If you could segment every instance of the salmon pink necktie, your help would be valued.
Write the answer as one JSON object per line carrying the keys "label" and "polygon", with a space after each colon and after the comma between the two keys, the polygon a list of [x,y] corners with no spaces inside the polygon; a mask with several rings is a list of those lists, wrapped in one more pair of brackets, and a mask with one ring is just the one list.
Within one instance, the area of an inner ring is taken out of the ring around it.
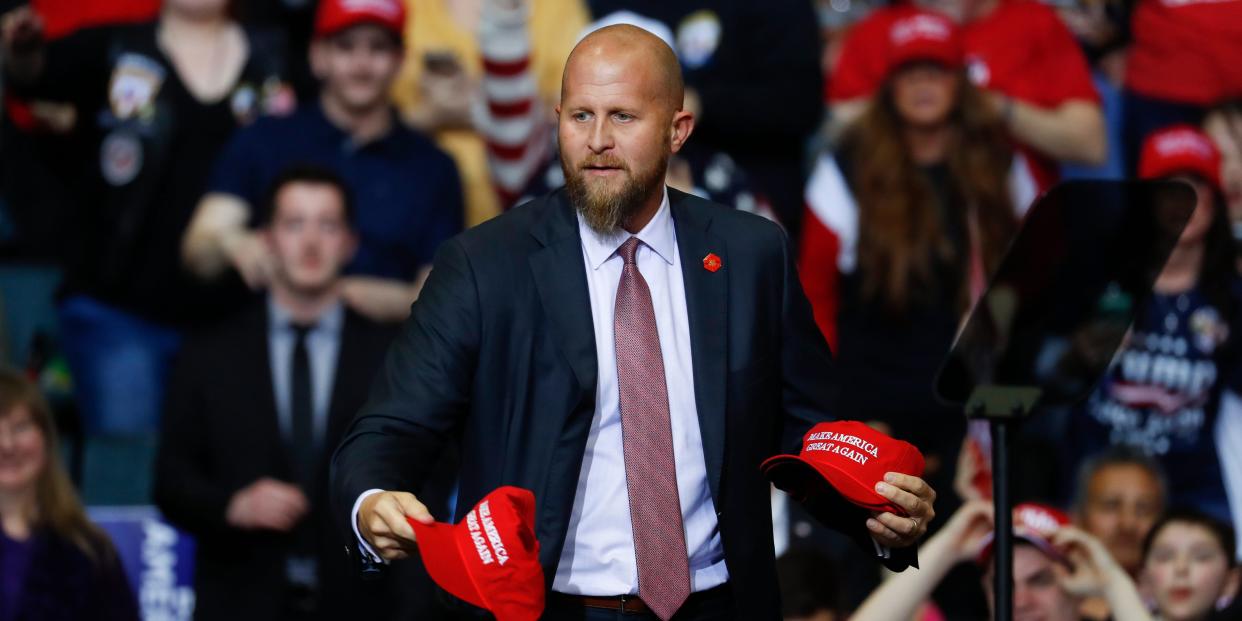
{"label": "salmon pink necktie", "polygon": [[677,483],[665,373],[658,331],[650,291],[636,264],[636,254],[640,240],[631,236],[617,251],[625,261],[615,301],[614,332],[627,488],[638,573],[639,596],[660,619],[668,621],[690,594],[690,580],[684,530]]}

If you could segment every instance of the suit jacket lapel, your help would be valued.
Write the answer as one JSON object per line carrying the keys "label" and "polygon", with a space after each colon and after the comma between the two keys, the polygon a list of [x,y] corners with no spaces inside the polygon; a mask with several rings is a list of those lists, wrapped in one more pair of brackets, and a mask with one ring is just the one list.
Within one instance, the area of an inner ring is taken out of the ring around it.
{"label": "suit jacket lapel", "polygon": [[[709,484],[713,498],[718,504],[725,442],[725,388],[727,368],[727,306],[728,258],[725,243],[710,233],[711,214],[703,209],[691,209],[684,200],[687,195],[670,188],[669,197],[676,232],[686,294],[691,343],[695,396]],[[713,272],[704,267],[704,259],[710,253],[719,257],[722,267]]]}
{"label": "suit jacket lapel", "polygon": [[325,470],[335,446],[328,441],[341,438],[355,413],[348,406],[354,372],[368,367],[360,358],[359,343],[356,337],[356,318],[347,310],[345,314],[340,336],[339,347],[328,411],[328,417],[320,447],[319,458]]}
{"label": "suit jacket lapel", "polygon": [[[356,386],[365,384],[365,379],[356,376],[364,369],[372,368],[363,358],[362,344],[359,340],[357,317],[346,309],[341,330],[338,352],[324,433],[319,439],[315,465],[318,481],[327,481],[332,456],[337,444],[344,436],[347,428],[356,413],[355,405],[352,409],[350,404],[357,401]],[[312,495],[326,490],[321,486],[311,490]],[[312,502],[320,500],[312,497]]]}
{"label": "suit jacket lapel", "polygon": [[[685,194],[670,189],[669,193],[685,284],[690,328],[695,395],[710,487],[714,500],[719,498],[725,440],[725,387],[727,364],[727,249],[720,239],[709,232],[711,216],[703,210],[692,210],[684,202]],[[585,396],[593,396],[598,372],[593,324],[577,220],[562,192],[550,196],[546,213],[530,232],[544,246],[530,256],[530,265],[543,308],[549,320],[548,327],[573,370]],[[709,252],[717,255],[724,266],[714,273],[703,268],[703,259]]]}
{"label": "suit jacket lapel", "polygon": [[532,228],[531,233],[544,246],[530,255],[529,263],[544,311],[548,319],[548,326],[585,394],[593,395],[597,380],[597,358],[590,300],[577,221],[573,209],[559,191],[548,198],[548,204],[541,220]]}

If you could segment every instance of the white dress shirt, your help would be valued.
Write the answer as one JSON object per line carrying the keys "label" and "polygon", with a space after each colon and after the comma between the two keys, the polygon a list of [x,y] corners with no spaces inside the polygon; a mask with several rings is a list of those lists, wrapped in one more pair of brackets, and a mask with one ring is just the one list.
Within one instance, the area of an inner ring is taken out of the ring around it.
{"label": "white dress shirt", "polygon": [[[311,373],[313,425],[313,436],[318,444],[325,438],[344,321],[344,306],[338,301],[325,311],[305,337]],[[292,439],[292,356],[296,341],[292,316],[268,295],[268,329],[269,363],[279,427],[283,438]]]}
{"label": "white dress shirt", "polygon": [[[614,334],[614,306],[624,261],[616,251],[631,235],[626,233],[604,239],[578,218],[594,326],[598,368],[595,409],[564,546],[553,583],[553,591],[573,594],[606,596],[638,593],[638,578],[626,483]],[[650,289],[664,365],[677,478],[693,591],[703,591],[728,581],[714,504],[710,495],[695,398],[689,322],[685,289],[673,220],[666,191],[656,215],[636,236],[641,241],[636,254],[637,266]]]}
{"label": "white dress shirt", "polygon": [[[337,301],[321,315],[304,337],[311,374],[312,402],[312,435],[316,451],[322,451],[326,432],[344,321],[344,305]],[[267,299],[269,362],[278,423],[282,438],[289,443],[294,442],[292,403],[293,381],[292,377],[293,355],[297,338],[292,315],[269,295]],[[286,575],[291,583],[312,586],[318,583],[317,560],[312,557],[290,555],[286,560]]]}

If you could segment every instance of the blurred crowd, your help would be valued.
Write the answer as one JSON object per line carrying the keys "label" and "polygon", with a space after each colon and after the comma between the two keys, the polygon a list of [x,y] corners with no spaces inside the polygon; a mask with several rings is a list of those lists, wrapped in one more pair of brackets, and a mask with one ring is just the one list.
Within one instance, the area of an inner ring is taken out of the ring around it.
{"label": "blurred crowd", "polygon": [[[554,128],[563,62],[582,35],[604,25],[629,22],[658,35],[678,54],[686,80],[685,108],[698,118],[694,137],[670,163],[667,185],[779,222],[798,251],[800,276],[818,324],[837,357],[838,418],[860,420],[919,447],[940,500],[917,570],[889,576],[774,490],[773,514],[786,621],[987,619],[991,598],[990,437],[936,397],[932,386],[942,358],[1036,197],[1064,178],[1176,180],[1194,189],[1194,212],[1107,374],[1080,405],[1036,412],[1018,437],[1015,571],[1018,619],[1240,619],[1237,525],[1242,523],[1242,147],[1242,0],[762,0],[0,0],[0,367],[0,495],[0,619],[135,619],[140,614],[113,547],[83,506],[156,504],[168,520],[197,539],[196,616],[201,619],[438,618],[434,594],[416,562],[402,568],[398,580],[364,582],[340,561],[343,538],[327,519],[327,463],[445,239],[563,184]],[[432,488],[418,493],[441,520],[450,516],[456,456],[446,455]]]}

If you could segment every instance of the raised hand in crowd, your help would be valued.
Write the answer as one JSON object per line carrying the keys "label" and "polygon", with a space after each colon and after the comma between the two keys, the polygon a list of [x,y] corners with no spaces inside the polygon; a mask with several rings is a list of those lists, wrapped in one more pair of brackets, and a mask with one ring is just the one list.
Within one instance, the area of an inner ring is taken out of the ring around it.
{"label": "raised hand in crowd", "polygon": [[465,70],[459,57],[453,52],[427,52],[422,59],[424,67],[418,85],[422,104],[409,113],[408,121],[423,131],[432,132],[448,129],[473,129],[472,115],[474,104],[479,98],[479,85]]}
{"label": "raised hand in crowd", "polygon": [[245,530],[269,530],[286,532],[292,529],[307,514],[309,503],[302,491],[295,485],[270,478],[264,477],[234,493],[229,502],[226,513],[226,521],[234,527]]}
{"label": "raised hand in crowd", "polygon": [[906,571],[891,577],[869,596],[851,619],[855,621],[881,621],[910,618],[952,568],[957,564],[977,557],[993,527],[991,505],[983,501],[972,501],[963,505],[949,520],[942,529],[922,546],[919,554],[920,568],[916,571]]}
{"label": "raised hand in crowd", "polygon": [[988,540],[988,536],[993,530],[994,509],[991,501],[975,500],[966,503],[954,514],[937,535],[944,534],[943,538],[946,551],[955,562],[962,562],[976,559]]}
{"label": "raised hand in crowd", "polygon": [[[1242,221],[1242,103],[1233,103],[1219,108],[1208,114],[1204,121],[1204,131],[1210,136],[1222,155],[1220,174],[1222,187],[1231,223]],[[1239,235],[1235,231],[1235,239]]]}
{"label": "raised hand in crowd", "polygon": [[954,472],[953,489],[963,501],[982,500],[988,500],[983,490],[988,489],[980,484],[980,480],[990,480],[990,456],[985,455],[979,443],[975,438],[968,435],[961,444]]}
{"label": "raised hand in crowd", "polygon": [[1069,568],[1055,563],[1053,569],[1062,588],[1076,598],[1104,597],[1108,602],[1113,618],[1139,621],[1151,618],[1135,585],[1122,567],[1114,560],[1105,547],[1098,539],[1075,527],[1066,526],[1059,529],[1052,539],[1053,544],[1064,553],[1070,564]]}
{"label": "raised hand in crowd", "polygon": [[23,5],[0,16],[0,41],[2,41],[5,67],[14,77],[24,80],[33,79],[41,71],[42,55],[44,24],[43,19],[28,5]]}
{"label": "raised hand in crowd", "polygon": [[275,261],[268,244],[259,232],[235,228],[230,228],[228,234],[223,237],[221,242],[226,259],[240,275],[249,288],[256,291],[266,289],[273,275]]}

